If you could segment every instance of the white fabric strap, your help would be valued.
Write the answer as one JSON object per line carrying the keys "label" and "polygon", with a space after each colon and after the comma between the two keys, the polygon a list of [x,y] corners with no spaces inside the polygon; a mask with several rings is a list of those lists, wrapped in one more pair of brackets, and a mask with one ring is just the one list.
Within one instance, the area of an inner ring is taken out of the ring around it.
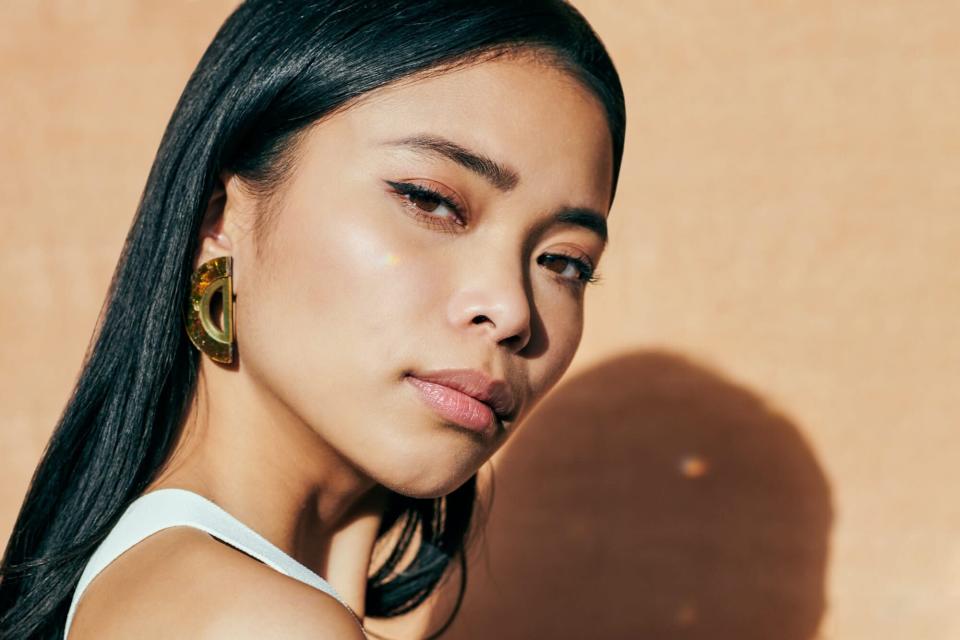
{"label": "white fabric strap", "polygon": [[349,609],[344,600],[327,581],[287,554],[265,538],[210,500],[191,491],[177,488],[165,488],[146,493],[131,502],[112,530],[92,554],[78,582],[67,617],[63,637],[67,640],[69,629],[79,601],[84,591],[93,579],[116,558],[143,539],[158,531],[175,526],[188,526],[200,529],[261,561],[280,572],[329,594]]}

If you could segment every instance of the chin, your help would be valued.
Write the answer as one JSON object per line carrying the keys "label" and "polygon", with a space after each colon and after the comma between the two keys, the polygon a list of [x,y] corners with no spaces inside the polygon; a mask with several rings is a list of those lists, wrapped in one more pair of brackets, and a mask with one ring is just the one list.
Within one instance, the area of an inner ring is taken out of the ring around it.
{"label": "chin", "polygon": [[359,467],[366,470],[373,479],[390,490],[410,498],[430,499],[448,495],[469,480],[490,458],[503,440],[479,444],[477,440],[451,426],[441,425],[431,420],[424,421],[418,417],[407,422],[394,418],[391,430],[376,434],[376,448],[368,447],[357,460]]}
{"label": "chin", "polygon": [[422,499],[432,499],[450,494],[465,483],[478,471],[474,467],[468,470],[456,469],[445,473],[435,467],[431,469],[421,467],[413,473],[400,473],[379,479],[379,482],[392,491],[411,498]]}

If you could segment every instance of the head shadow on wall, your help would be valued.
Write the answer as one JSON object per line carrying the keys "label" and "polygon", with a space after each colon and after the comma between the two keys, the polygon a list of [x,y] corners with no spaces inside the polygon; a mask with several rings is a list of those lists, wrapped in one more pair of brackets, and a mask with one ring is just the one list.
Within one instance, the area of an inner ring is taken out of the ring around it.
{"label": "head shadow on wall", "polygon": [[[470,560],[467,596],[448,636],[456,640],[488,638],[629,638],[737,640],[812,640],[824,612],[828,541],[833,515],[828,480],[797,426],[753,392],[675,353],[642,351],[615,358],[568,379],[544,400],[494,460],[493,506]],[[436,629],[450,613],[442,598],[429,627]]]}

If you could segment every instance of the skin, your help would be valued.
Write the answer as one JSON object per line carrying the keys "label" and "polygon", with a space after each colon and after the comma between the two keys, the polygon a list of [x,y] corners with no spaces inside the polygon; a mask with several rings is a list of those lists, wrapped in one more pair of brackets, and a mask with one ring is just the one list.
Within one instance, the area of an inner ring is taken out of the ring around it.
{"label": "skin", "polygon": [[[205,495],[329,581],[361,617],[364,587],[387,489],[418,497],[442,496],[460,486],[500,448],[568,368],[582,337],[585,288],[573,263],[537,264],[538,255],[561,252],[599,264],[604,244],[594,231],[573,225],[536,226],[557,208],[576,205],[608,215],[612,166],[610,135],[601,103],[568,74],[530,59],[516,57],[489,61],[436,76],[381,88],[309,130],[298,147],[292,173],[279,194],[262,235],[254,227],[265,206],[238,176],[226,173],[210,200],[195,266],[216,256],[233,255],[237,356],[230,367],[202,358],[200,385],[173,456],[149,489],[184,487]],[[329,597],[284,576],[199,531],[179,526],[153,535],[116,560],[92,584],[79,606],[72,635],[110,628],[144,638],[159,600],[176,609],[183,629],[208,628],[210,637],[237,637],[238,629],[224,630],[225,621],[252,609],[260,622],[278,616],[289,624],[316,625],[305,605]],[[518,418],[487,439],[446,422],[422,402],[403,374],[450,367],[479,369],[508,381],[522,403]],[[454,161],[380,143],[422,133],[441,135],[512,168],[520,179],[506,192]],[[451,209],[397,193],[386,181],[413,183],[441,191],[462,206],[467,227],[456,227]],[[120,597],[130,609],[148,602],[138,616],[118,616],[111,603]],[[156,571],[155,581],[137,580],[149,566]],[[316,616],[344,610],[335,603]]]}

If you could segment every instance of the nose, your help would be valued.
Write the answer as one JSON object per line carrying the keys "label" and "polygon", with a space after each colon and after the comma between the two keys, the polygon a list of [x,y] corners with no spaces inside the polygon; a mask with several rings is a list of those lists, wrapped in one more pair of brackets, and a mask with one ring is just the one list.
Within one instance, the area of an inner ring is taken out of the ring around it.
{"label": "nose", "polygon": [[517,352],[527,346],[531,336],[531,301],[521,264],[503,258],[501,254],[488,255],[479,260],[481,267],[474,266],[463,273],[449,302],[449,320],[458,330],[468,335],[474,332],[485,334],[496,343]]}

